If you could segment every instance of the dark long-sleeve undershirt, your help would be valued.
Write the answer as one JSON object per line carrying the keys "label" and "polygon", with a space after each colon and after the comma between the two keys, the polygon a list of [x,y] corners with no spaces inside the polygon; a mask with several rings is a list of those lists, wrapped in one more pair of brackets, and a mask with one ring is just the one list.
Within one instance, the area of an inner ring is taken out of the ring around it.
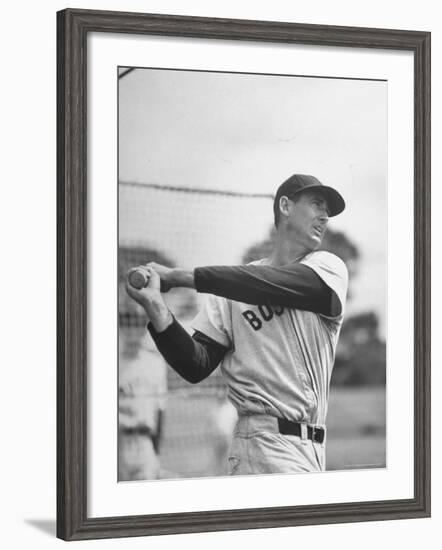
{"label": "dark long-sleeve undershirt", "polygon": [[253,305],[275,305],[315,312],[330,316],[338,314],[336,310],[337,300],[335,294],[316,273],[313,269],[303,264],[295,263],[279,267],[261,265],[201,267],[194,270],[195,287],[198,292],[214,294],[229,299]]}
{"label": "dark long-sleeve undershirt", "polygon": [[[294,264],[286,267],[256,266],[222,267],[207,267],[195,269],[195,286],[198,291],[219,295],[234,300],[256,305],[267,304],[289,307],[331,315],[333,297],[334,293],[312,269],[302,264]],[[159,334],[149,322],[148,328],[158,349],[170,366],[182,377],[189,382],[198,383],[210,375],[216,369],[229,349],[197,330],[191,337],[181,325],[174,319],[172,324]]]}
{"label": "dark long-sleeve undershirt", "polygon": [[229,349],[200,332],[196,331],[192,337],[187,332],[178,322],[175,318],[170,326],[161,332],[156,332],[151,323],[148,324],[148,329],[159,351],[170,366],[184,379],[194,384],[200,382],[211,374],[219,364]]}

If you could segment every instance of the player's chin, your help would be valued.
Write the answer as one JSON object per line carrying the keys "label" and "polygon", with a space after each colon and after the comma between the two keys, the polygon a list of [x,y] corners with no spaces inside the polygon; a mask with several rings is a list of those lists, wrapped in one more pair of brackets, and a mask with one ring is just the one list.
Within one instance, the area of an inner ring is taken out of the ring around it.
{"label": "player's chin", "polygon": [[321,244],[323,239],[323,234],[320,234],[316,232],[314,232],[314,233],[310,235],[310,240],[314,249],[318,248]]}

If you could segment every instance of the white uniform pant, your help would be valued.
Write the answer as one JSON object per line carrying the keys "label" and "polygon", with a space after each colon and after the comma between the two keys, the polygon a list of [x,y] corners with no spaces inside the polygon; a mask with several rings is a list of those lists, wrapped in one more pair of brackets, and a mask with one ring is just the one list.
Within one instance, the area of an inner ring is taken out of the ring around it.
{"label": "white uniform pant", "polygon": [[235,475],[316,472],[325,471],[325,443],[314,442],[309,439],[291,435],[283,435],[279,433],[278,421],[276,417],[265,415],[241,415],[236,425],[229,454],[230,475]]}

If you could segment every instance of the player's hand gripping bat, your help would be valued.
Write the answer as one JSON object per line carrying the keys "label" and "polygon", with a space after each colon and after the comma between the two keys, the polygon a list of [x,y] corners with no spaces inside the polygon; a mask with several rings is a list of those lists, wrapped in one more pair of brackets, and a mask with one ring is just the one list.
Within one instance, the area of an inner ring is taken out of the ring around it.
{"label": "player's hand gripping bat", "polygon": [[[149,275],[147,271],[141,266],[139,267],[133,268],[129,271],[128,278],[129,284],[135,288],[140,290],[148,285],[149,281]],[[170,284],[165,281],[161,278],[161,292],[168,292],[171,288]]]}

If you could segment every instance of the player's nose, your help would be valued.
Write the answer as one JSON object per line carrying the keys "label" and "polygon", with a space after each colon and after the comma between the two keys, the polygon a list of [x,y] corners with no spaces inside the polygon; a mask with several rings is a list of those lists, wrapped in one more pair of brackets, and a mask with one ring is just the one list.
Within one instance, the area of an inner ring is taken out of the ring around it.
{"label": "player's nose", "polygon": [[328,211],[325,207],[321,212],[319,217],[322,223],[327,223],[329,219],[329,216]]}

